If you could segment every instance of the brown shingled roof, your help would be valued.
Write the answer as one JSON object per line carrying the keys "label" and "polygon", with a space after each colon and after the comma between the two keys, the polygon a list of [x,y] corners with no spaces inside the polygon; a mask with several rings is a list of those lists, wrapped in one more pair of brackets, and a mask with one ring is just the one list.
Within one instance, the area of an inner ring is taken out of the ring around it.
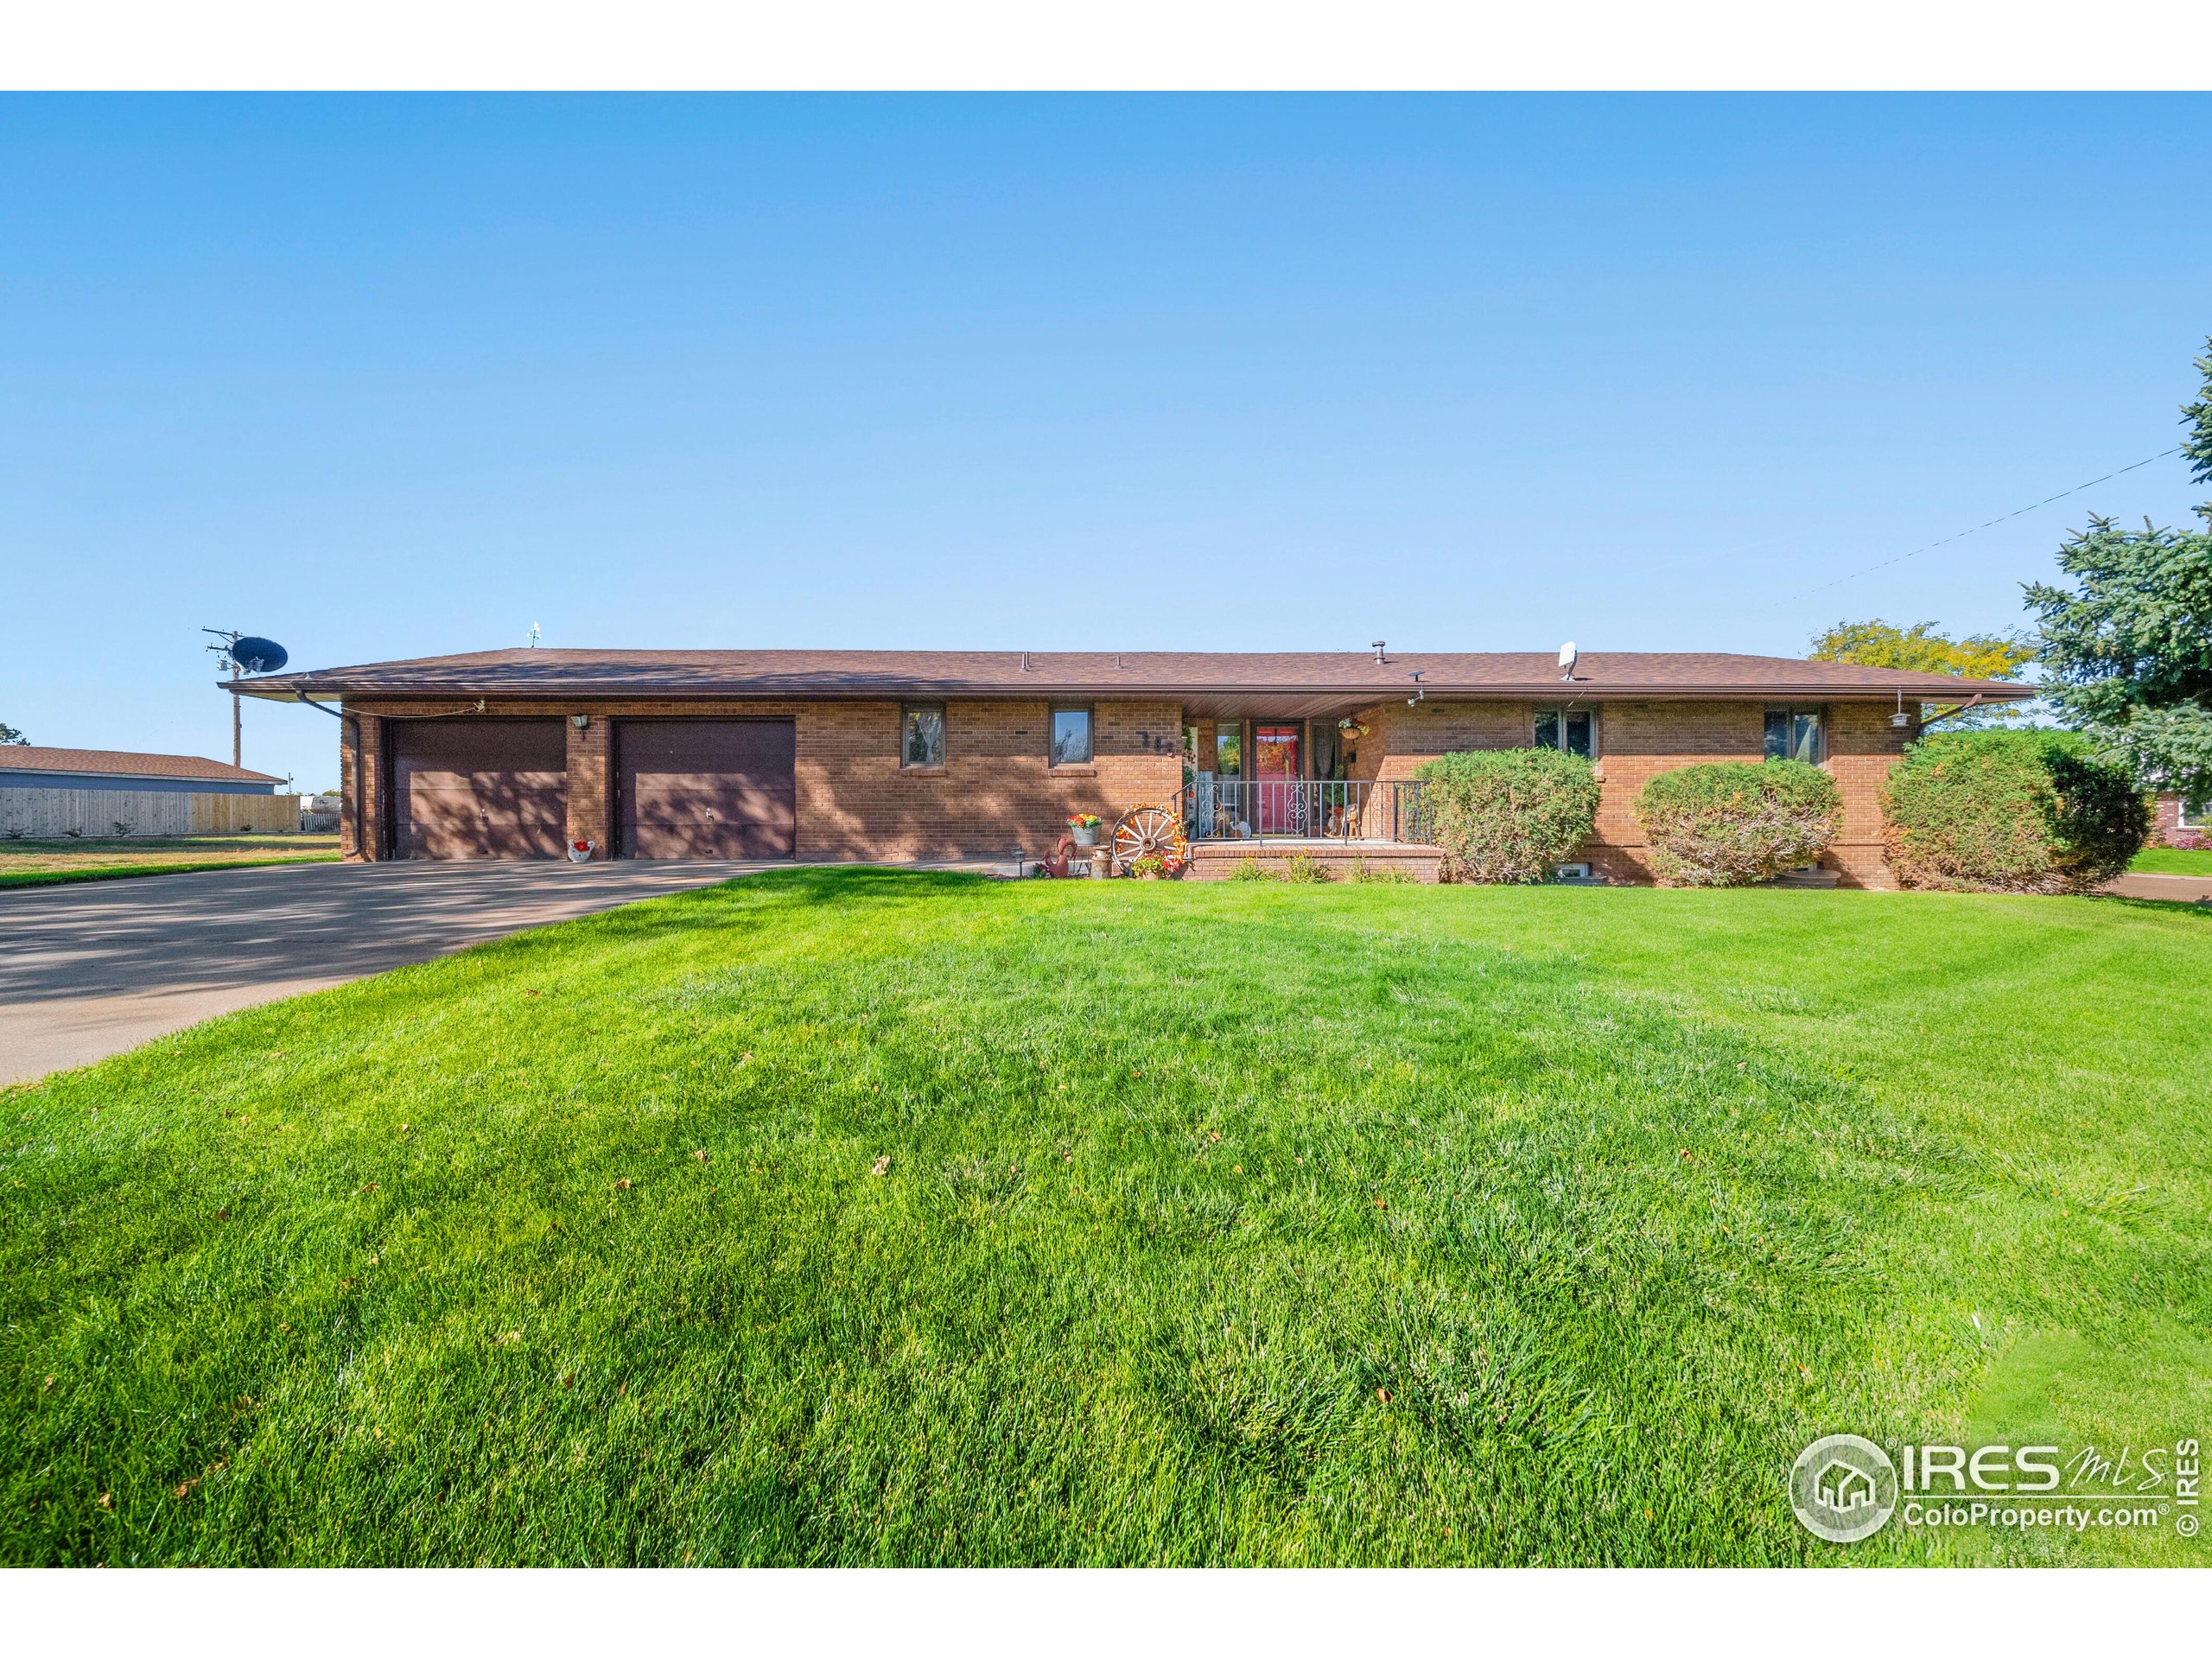
{"label": "brown shingled roof", "polygon": [[284,779],[210,759],[184,755],[11,745],[0,747],[0,772],[12,770],[123,776],[198,779],[235,782],[283,783]]}
{"label": "brown shingled roof", "polygon": [[[1551,652],[1440,653],[1391,651],[1382,663],[1371,652],[1072,652],[866,651],[640,651],[516,648],[309,671],[235,682],[232,690],[286,700],[296,696],[841,697],[912,695],[1218,696],[1375,696],[1405,694],[1418,682],[1431,698],[1559,696],[1561,675]],[[1943,701],[1977,693],[1993,701],[2032,696],[2033,686],[1808,660],[1720,653],[1590,652],[1577,662],[1573,696],[1624,698],[1792,696],[1875,700],[1903,695]]]}

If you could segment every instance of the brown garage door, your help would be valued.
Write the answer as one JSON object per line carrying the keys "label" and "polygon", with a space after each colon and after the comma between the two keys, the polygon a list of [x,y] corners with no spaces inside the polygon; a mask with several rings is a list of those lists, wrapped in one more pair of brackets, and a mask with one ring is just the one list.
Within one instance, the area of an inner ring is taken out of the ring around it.
{"label": "brown garage door", "polygon": [[393,721],[395,846],[402,859],[511,859],[560,857],[565,850],[567,794],[566,733],[560,719],[470,719]]}
{"label": "brown garage door", "polygon": [[789,720],[626,720],[617,724],[620,849],[626,857],[655,858],[791,856],[795,846],[794,726]]}

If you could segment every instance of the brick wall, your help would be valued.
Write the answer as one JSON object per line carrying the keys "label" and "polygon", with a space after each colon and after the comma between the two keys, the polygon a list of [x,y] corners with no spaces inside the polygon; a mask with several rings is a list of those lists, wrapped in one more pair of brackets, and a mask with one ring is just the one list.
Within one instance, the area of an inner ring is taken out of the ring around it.
{"label": "brick wall", "polygon": [[[514,699],[494,702],[488,714],[593,716],[584,731],[569,725],[569,836],[613,848],[613,721],[625,716],[788,717],[794,720],[797,856],[803,860],[902,860],[1050,852],[1069,813],[1088,810],[1109,818],[1139,801],[1172,802],[1180,785],[1181,706],[1167,700],[1099,702],[1094,707],[1094,764],[1055,769],[1047,763],[1051,702],[1043,699],[957,700],[946,702],[947,760],[941,769],[899,766],[900,704],[893,701],[571,702]],[[1637,793],[1656,772],[1703,761],[1762,758],[1765,702],[1681,701],[1601,704],[1597,729],[1602,794],[1596,832],[1582,855],[1616,880],[1649,880],[1648,850],[1632,810]],[[1436,753],[1517,746],[1531,741],[1534,702],[1425,701],[1411,709],[1396,698],[1358,712],[1370,734],[1357,741],[1347,771],[1356,779],[1405,779]],[[1917,728],[1893,728],[1885,706],[1843,703],[1827,707],[1827,761],[1846,802],[1843,830],[1827,861],[1850,886],[1892,887],[1883,849],[1878,790]],[[360,726],[364,762],[357,775],[350,747],[341,749],[347,801],[340,831],[346,857],[379,856],[390,817],[385,799],[383,711],[429,712],[439,704],[380,702],[347,704]],[[357,777],[366,846],[353,844]],[[1199,721],[1201,753],[1210,756],[1212,721]]]}
{"label": "brick wall", "polygon": [[2181,828],[2181,798],[2177,792],[2164,791],[2153,797],[2152,828],[2148,845],[2183,849],[2202,849],[2212,845],[2212,839],[2202,830]]}
{"label": "brick wall", "polygon": [[1351,778],[1386,781],[1410,778],[1423,763],[1442,753],[1469,750],[1524,747],[1531,741],[1533,706],[1523,702],[1422,701],[1410,709],[1401,698],[1360,710],[1355,719],[1370,728],[1367,735],[1358,738],[1347,772]]}
{"label": "brick wall", "polygon": [[[1649,849],[1634,814],[1634,800],[1649,779],[1661,771],[1710,761],[1762,760],[1766,702],[1684,701],[1608,703],[1598,706],[1597,742],[1601,797],[1594,836],[1581,852],[1599,873],[1618,880],[1649,880]],[[1842,830],[1824,864],[1838,871],[1845,885],[1885,888],[1897,885],[1886,865],[1878,791],[1917,728],[1892,728],[1887,707],[1846,702],[1825,708],[1828,769],[1845,802]],[[1409,709],[1402,700],[1360,711],[1370,734],[1360,740],[1352,777],[1386,780],[1409,778],[1433,755],[1449,751],[1517,747],[1532,741],[1535,702],[1458,702],[1428,699]]]}
{"label": "brick wall", "polygon": [[[1040,699],[946,702],[946,763],[938,769],[899,767],[900,704],[896,702],[688,701],[629,700],[579,703],[556,700],[501,699],[488,704],[487,714],[528,716],[590,713],[588,728],[569,727],[569,837],[594,841],[605,857],[613,846],[613,721],[626,716],[789,717],[795,724],[796,856],[802,860],[905,860],[975,855],[1003,856],[1018,844],[1033,856],[1049,852],[1065,832],[1065,817],[1086,810],[1110,819],[1138,801],[1171,802],[1180,785],[1181,709],[1176,702],[1130,700],[1093,702],[1094,762],[1087,766],[1052,767],[1048,761],[1051,702]],[[341,842],[346,856],[381,856],[384,746],[377,711],[429,712],[438,704],[363,701],[346,707],[362,717],[366,848],[353,848],[349,828]],[[350,763],[343,772],[348,791],[356,787]]]}
{"label": "brick wall", "polygon": [[350,704],[345,711],[351,717],[340,722],[340,786],[342,800],[340,834],[341,857],[347,860],[374,860],[381,856],[385,842],[380,828],[384,821],[385,775],[382,761],[385,721],[366,711],[357,715]]}
{"label": "brick wall", "polygon": [[359,791],[357,766],[359,758],[355,739],[359,721],[350,718],[339,721],[340,798],[339,818],[340,852],[342,858],[351,861],[366,856],[357,836],[355,807]]}
{"label": "brick wall", "polygon": [[1887,863],[1879,791],[1909,743],[1919,736],[1918,721],[1901,729],[1890,724],[1894,709],[1873,704],[1849,703],[1831,705],[1827,711],[1828,755],[1827,768],[1836,779],[1844,802],[1844,818],[1838,841],[1823,862],[1840,871],[1845,885],[1892,888],[1898,885]]}
{"label": "brick wall", "polygon": [[594,861],[612,857],[617,839],[611,815],[613,799],[612,727],[608,720],[595,713],[581,730],[571,719],[567,727],[567,839],[571,844],[586,840],[594,842]]}

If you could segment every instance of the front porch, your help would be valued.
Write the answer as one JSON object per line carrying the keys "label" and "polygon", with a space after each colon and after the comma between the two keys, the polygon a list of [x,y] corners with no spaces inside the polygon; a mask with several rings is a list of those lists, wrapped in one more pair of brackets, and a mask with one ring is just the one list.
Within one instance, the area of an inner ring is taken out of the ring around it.
{"label": "front porch", "polygon": [[1269,777],[1248,780],[1198,772],[1181,792],[1176,809],[1192,843],[1276,839],[1430,845],[1433,840],[1421,783],[1410,780],[1299,779]]}
{"label": "front porch", "polygon": [[1413,880],[1433,884],[1440,879],[1445,852],[1434,842],[1420,782],[1264,778],[1248,780],[1198,772],[1181,793],[1177,810],[1188,836],[1189,877],[1194,880],[1226,880],[1249,864],[1273,875],[1294,857],[1309,861],[1338,880],[1393,870]]}

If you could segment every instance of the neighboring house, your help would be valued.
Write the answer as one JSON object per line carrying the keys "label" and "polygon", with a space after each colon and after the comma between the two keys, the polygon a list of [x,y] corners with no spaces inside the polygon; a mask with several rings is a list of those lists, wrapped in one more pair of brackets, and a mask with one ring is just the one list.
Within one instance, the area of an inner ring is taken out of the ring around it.
{"label": "neighboring house", "polygon": [[163,836],[296,830],[299,826],[296,802],[279,794],[285,780],[212,760],[189,756],[10,745],[0,748],[0,837],[38,840],[65,837]]}
{"label": "neighboring house", "polygon": [[2178,793],[2171,791],[2157,793],[2153,802],[2153,823],[2150,843],[2180,849],[2202,849],[2212,847],[2212,831],[2208,831],[2208,818],[2212,818],[2212,809],[2205,803],[2185,802]]}
{"label": "neighboring house", "polygon": [[1876,791],[1917,727],[1922,702],[2026,698],[2034,687],[1830,663],[1732,655],[1591,653],[1565,679],[1550,653],[1114,653],[563,650],[524,648],[240,680],[226,688],[257,697],[341,705],[342,848],[360,859],[555,857],[581,841],[598,857],[731,856],[889,861],[1050,852],[1072,812],[1115,817],[1139,803],[1173,805],[1194,835],[1194,874],[1226,873],[1225,856],[1332,842],[1380,858],[1421,841],[1416,769],[1447,750],[1549,744],[1592,756],[1604,783],[1596,833],[1583,854],[1602,876],[1647,880],[1646,850],[1631,806],[1654,772],[1694,762],[1796,754],[1832,772],[1847,804],[1842,835],[1828,861],[1847,884],[1889,886]]}
{"label": "neighboring house", "polygon": [[284,787],[284,779],[212,760],[192,756],[10,745],[0,748],[0,789],[35,788],[198,793],[272,794]]}

